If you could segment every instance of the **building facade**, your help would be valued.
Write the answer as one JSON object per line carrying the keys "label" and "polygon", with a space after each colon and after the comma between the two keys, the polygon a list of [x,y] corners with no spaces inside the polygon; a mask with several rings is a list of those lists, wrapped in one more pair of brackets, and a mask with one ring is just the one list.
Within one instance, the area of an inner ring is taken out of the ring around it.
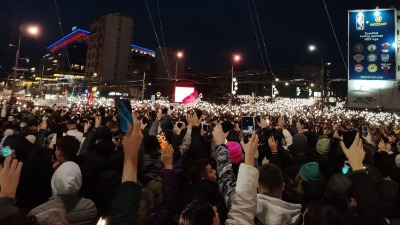
{"label": "building facade", "polygon": [[120,13],[112,13],[103,16],[97,19],[91,24],[90,29],[91,34],[88,39],[88,46],[87,51],[85,75],[94,81],[120,81],[129,80],[130,76],[129,67],[129,57],[130,55],[133,30],[133,21],[131,17],[119,14]]}

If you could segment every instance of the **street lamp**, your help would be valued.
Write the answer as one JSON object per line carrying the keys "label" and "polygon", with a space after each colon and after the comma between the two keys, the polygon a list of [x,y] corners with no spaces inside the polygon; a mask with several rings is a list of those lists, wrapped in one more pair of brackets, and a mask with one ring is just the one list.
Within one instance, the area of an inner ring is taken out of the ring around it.
{"label": "street lamp", "polygon": [[[233,55],[233,57],[231,71],[231,91],[229,103],[231,106],[233,102],[233,95],[236,94],[237,88],[237,81],[235,77],[234,79],[234,64],[239,62],[241,59],[241,55],[237,54]],[[236,90],[235,89],[236,86]],[[235,84],[236,82],[236,85]]]}
{"label": "street lamp", "polygon": [[25,26],[23,25],[19,27],[19,34],[18,47],[17,47],[15,63],[13,77],[11,95],[11,99],[14,95],[16,85],[16,81],[18,70],[20,56],[21,38],[23,33],[27,33],[33,35],[37,35],[39,32],[39,28],[36,26]]}
{"label": "street lamp", "polygon": [[321,112],[323,115],[325,103],[325,82],[324,69],[324,65],[323,61],[324,61],[323,53],[317,49],[315,45],[310,45],[309,47],[309,51],[313,52],[314,51],[318,52],[320,55],[321,59],[320,64],[321,62],[321,70],[320,72],[321,76],[321,80],[322,86],[321,84],[322,90],[321,96],[322,102]]}
{"label": "street lamp", "polygon": [[175,82],[179,81],[178,80],[177,78],[178,72],[178,60],[180,60],[184,56],[182,51],[178,51],[180,52],[177,52],[176,56],[176,60],[175,75]]}

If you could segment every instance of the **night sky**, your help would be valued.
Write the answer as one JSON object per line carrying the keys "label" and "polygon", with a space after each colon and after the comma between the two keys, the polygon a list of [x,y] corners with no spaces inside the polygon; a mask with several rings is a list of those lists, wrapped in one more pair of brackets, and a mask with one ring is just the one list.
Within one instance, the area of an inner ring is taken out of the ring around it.
{"label": "night sky", "polygon": [[[166,46],[184,51],[186,63],[193,71],[214,73],[222,71],[231,64],[231,54],[237,52],[242,54],[243,58],[240,66],[245,69],[263,69],[259,51],[250,17],[247,0],[205,0],[201,1],[187,0],[158,0]],[[310,0],[306,1],[284,0],[275,1],[259,0],[248,0],[253,11],[253,2],[255,2],[271,64],[273,69],[292,69],[295,64],[302,61],[318,63],[319,58],[317,54],[308,52],[308,44],[313,43],[323,52],[326,60],[344,67],[322,0]],[[23,36],[21,56],[31,58],[32,66],[36,66],[37,60],[47,52],[46,47],[61,37],[55,5],[53,0],[15,0],[0,2],[0,29],[0,76],[9,71],[15,60],[15,48],[11,48],[7,45],[18,41],[18,28],[19,24],[36,23],[43,29],[39,37],[34,37]],[[57,0],[64,34],[71,32],[72,25],[84,29],[89,29],[90,21],[107,13],[116,12],[132,16],[135,24],[133,42],[138,45],[155,50],[158,46],[146,6],[145,0]],[[396,0],[375,1],[355,0],[325,0],[343,53],[346,58],[347,27],[347,9],[367,9],[374,8],[379,4],[380,9],[393,6],[400,10],[400,1]],[[157,7],[157,0],[147,0],[157,31],[161,30]],[[268,64],[264,53],[264,59],[268,69]]]}

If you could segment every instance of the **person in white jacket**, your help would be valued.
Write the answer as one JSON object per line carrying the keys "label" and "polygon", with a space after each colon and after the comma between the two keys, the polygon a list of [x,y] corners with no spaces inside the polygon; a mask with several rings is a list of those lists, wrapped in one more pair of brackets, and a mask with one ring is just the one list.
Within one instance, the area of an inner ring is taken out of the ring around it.
{"label": "person in white jacket", "polygon": [[301,210],[302,206],[299,204],[294,204],[286,202],[282,200],[282,193],[285,188],[285,185],[283,181],[283,177],[280,168],[273,164],[263,164],[259,169],[259,186],[258,184],[259,193],[257,196],[257,211],[256,218],[258,223],[265,225],[295,225],[299,222],[301,215]]}

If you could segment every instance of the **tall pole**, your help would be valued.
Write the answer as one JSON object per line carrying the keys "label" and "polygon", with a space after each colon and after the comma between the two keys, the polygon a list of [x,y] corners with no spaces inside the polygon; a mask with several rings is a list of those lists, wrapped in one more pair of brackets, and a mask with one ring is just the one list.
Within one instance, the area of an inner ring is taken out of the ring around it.
{"label": "tall pole", "polygon": [[21,37],[22,35],[23,34],[19,33],[19,38],[18,45],[17,49],[15,62],[14,69],[12,85],[11,95],[10,97],[11,99],[14,95],[15,90],[16,86],[16,81],[18,70],[20,54]]}
{"label": "tall pole", "polygon": [[231,105],[232,107],[233,103],[233,96],[234,80],[233,82],[234,74],[234,66],[232,62],[231,73],[231,92],[230,94],[229,105]]}
{"label": "tall pole", "polygon": [[177,82],[178,68],[178,60],[176,60],[175,73],[175,84]]}
{"label": "tall pole", "polygon": [[144,72],[142,83],[142,94],[141,98],[142,102],[144,99],[144,95],[146,87],[145,86],[145,79],[146,73]]}
{"label": "tall pole", "polygon": [[319,51],[321,55],[321,76],[322,86],[321,84],[322,90],[321,96],[322,98],[322,102],[321,107],[322,105],[321,112],[322,116],[324,112],[325,102],[325,84],[324,67],[324,60],[323,53]]}
{"label": "tall pole", "polygon": [[42,81],[44,73],[44,65],[43,63],[42,68],[41,75],[39,85],[39,98],[41,98],[42,97],[41,93],[42,85]]}

